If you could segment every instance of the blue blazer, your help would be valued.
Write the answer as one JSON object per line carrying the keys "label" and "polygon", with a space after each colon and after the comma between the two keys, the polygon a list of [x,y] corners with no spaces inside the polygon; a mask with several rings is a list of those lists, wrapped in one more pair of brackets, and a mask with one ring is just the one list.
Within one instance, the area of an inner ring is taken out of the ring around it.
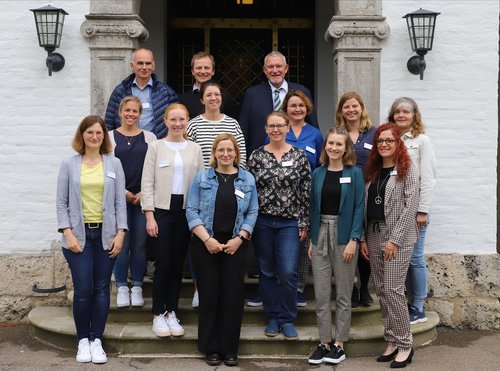
{"label": "blue blazer", "polygon": [[[57,209],[58,231],[61,232],[66,228],[71,228],[74,235],[79,241],[82,248],[85,246],[85,231],[80,183],[82,155],[75,155],[65,159],[61,164],[57,182],[57,197],[56,201]],[[102,213],[103,213],[102,236],[103,249],[107,250],[116,234],[118,229],[128,230],[125,192],[125,179],[123,169],[119,159],[111,155],[103,155],[104,175],[104,183]],[[62,239],[62,247],[67,248],[66,240],[63,234]]]}
{"label": "blue blazer", "polygon": [[[239,123],[245,138],[247,158],[249,158],[252,152],[259,147],[265,144],[266,133],[264,128],[266,116],[273,111],[273,103],[272,90],[267,79],[266,81],[251,87],[246,90],[241,106],[239,118]],[[297,89],[303,91],[313,103],[310,91],[305,87],[299,84],[288,82],[288,90]],[[306,122],[318,128],[318,123],[317,116],[314,106],[311,114],[305,117]]]}
{"label": "blue blazer", "polygon": [[[355,166],[345,166],[342,173],[343,178],[350,177],[350,183],[343,183],[341,187],[341,195],[338,219],[338,244],[347,244],[351,239],[355,238],[360,239],[363,231],[364,213],[364,181],[361,169]],[[313,171],[310,204],[310,235],[312,243],[317,245],[319,232],[321,209],[321,197],[324,180],[327,172],[327,166],[324,165]]]}

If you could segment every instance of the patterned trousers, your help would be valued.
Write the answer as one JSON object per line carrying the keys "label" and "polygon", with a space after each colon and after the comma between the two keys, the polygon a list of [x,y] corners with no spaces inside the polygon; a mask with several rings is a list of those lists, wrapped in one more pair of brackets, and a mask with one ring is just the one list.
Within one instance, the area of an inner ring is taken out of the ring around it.
{"label": "patterned trousers", "polygon": [[376,293],[380,301],[382,321],[384,326],[384,337],[387,342],[398,347],[400,351],[408,351],[412,346],[412,335],[410,331],[409,315],[405,293],[405,281],[413,249],[413,245],[407,246],[399,246],[394,260],[385,260],[383,255],[389,238],[389,232],[384,222],[370,221],[366,231],[366,239],[368,245],[371,269]]}

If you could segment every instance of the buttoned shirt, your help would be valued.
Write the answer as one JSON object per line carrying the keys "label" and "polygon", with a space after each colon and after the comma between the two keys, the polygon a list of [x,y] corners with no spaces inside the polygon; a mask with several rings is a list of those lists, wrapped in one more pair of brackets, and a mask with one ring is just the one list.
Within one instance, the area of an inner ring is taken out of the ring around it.
{"label": "buttoned shirt", "polygon": [[153,105],[151,97],[151,92],[153,84],[152,78],[150,78],[145,87],[142,90],[138,85],[135,78],[131,86],[132,94],[140,99],[142,103],[143,110],[140,117],[139,127],[145,130],[151,131],[154,127],[154,118]]}

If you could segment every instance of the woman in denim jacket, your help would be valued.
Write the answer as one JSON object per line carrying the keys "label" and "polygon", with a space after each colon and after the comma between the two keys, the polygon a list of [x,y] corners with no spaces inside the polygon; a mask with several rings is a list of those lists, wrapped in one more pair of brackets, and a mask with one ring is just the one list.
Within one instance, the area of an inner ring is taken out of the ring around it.
{"label": "woman in denim jacket", "polygon": [[213,142],[209,169],[199,172],[195,178],[188,196],[186,212],[189,227],[192,232],[191,251],[194,269],[197,276],[199,298],[198,349],[206,355],[206,363],[212,366],[221,364],[222,359],[227,366],[237,366],[237,355],[244,301],[244,281],[245,261],[247,241],[253,231],[258,211],[258,199],[254,177],[248,172],[239,167],[240,153],[236,139],[230,134],[225,133],[217,136]]}

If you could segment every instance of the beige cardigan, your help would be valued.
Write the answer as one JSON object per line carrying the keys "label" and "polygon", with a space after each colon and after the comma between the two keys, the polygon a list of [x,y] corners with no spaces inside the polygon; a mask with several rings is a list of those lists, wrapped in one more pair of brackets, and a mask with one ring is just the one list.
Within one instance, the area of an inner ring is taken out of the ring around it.
{"label": "beige cardigan", "polygon": [[[170,149],[165,145],[164,140],[158,140],[149,144],[144,163],[141,185],[141,206],[143,211],[154,211],[155,207],[169,211],[172,188],[173,166],[175,159],[175,151]],[[183,208],[185,208],[188,193],[195,176],[199,171],[204,169],[204,165],[200,146],[193,142],[187,140],[187,147],[180,151],[184,167],[184,199]]]}

